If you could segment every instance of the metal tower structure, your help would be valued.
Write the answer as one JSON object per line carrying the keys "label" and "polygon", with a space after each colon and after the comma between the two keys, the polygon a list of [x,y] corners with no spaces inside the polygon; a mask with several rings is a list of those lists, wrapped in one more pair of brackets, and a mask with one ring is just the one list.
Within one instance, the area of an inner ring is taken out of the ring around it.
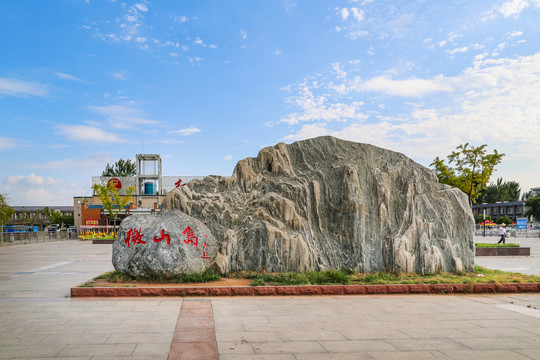
{"label": "metal tower structure", "polygon": [[137,154],[136,157],[137,185],[136,194],[137,196],[148,195],[160,195],[163,193],[162,186],[162,161],[159,154]]}

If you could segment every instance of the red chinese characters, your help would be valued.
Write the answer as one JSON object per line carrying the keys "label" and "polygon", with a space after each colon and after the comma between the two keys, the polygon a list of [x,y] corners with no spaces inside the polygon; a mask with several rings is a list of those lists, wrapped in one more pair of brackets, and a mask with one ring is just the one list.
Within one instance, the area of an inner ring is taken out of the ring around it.
{"label": "red chinese characters", "polygon": [[175,183],[176,187],[185,186],[186,184],[187,183],[181,184],[182,180],[183,179],[178,179],[180,180]]}
{"label": "red chinese characters", "polygon": [[142,240],[143,235],[141,232],[141,228],[137,231],[134,227],[127,232],[126,240],[125,238],[125,244],[129,247],[130,247],[130,243],[134,245],[141,244],[146,244],[146,242]]}
{"label": "red chinese characters", "polygon": [[202,248],[203,251],[203,255],[200,257],[203,259],[210,259],[210,256],[208,254],[208,250],[204,251],[206,250],[204,249],[209,247],[206,241],[207,237],[207,235],[203,235],[205,236],[205,239],[204,244]]}
{"label": "red chinese characters", "polygon": [[182,234],[186,236],[186,240],[184,240],[184,244],[188,244],[190,243],[197,247],[198,243],[198,238],[194,236],[193,230],[188,226],[183,232]]}
{"label": "red chinese characters", "polygon": [[157,243],[163,241],[165,238],[168,246],[169,244],[170,246],[170,236],[164,232],[164,229],[162,229],[160,233],[160,238],[157,238],[157,236],[154,237],[153,241]]}

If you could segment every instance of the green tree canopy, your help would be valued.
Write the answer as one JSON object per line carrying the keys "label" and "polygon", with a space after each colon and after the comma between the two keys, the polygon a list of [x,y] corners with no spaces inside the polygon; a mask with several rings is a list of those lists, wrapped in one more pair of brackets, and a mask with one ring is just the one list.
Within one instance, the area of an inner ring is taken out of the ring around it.
{"label": "green tree canopy", "polygon": [[[475,223],[478,224],[484,222],[484,219],[483,214],[476,214],[475,216],[474,214]],[[486,215],[486,220],[490,220],[491,222],[491,215]]]}
{"label": "green tree canopy", "polygon": [[120,159],[110,167],[108,162],[106,167],[101,176],[107,177],[118,176],[116,177],[135,176],[136,174],[136,164],[129,159],[126,160]]}
{"label": "green tree canopy", "polygon": [[95,193],[103,203],[103,207],[108,211],[108,214],[113,216],[114,226],[116,226],[116,220],[119,213],[124,210],[124,206],[128,204],[135,190],[135,186],[130,186],[126,191],[126,195],[120,195],[119,191],[111,181],[106,186],[104,185],[96,184],[92,187]]}
{"label": "green tree canopy", "polygon": [[512,224],[513,221],[507,215],[503,215],[497,219],[497,224],[501,224],[504,223],[508,225],[508,224]]}
{"label": "green tree canopy", "polygon": [[0,241],[4,242],[3,241],[3,225],[9,222],[10,219],[14,212],[13,207],[12,209],[9,205],[9,199],[7,195],[7,194],[0,193]]}
{"label": "green tree canopy", "polygon": [[490,183],[484,191],[483,190],[477,199],[477,203],[491,203],[507,201],[518,201],[520,197],[521,189],[519,183],[513,181],[503,182],[503,178],[498,178],[496,183]]}
{"label": "green tree canopy", "polygon": [[447,157],[448,165],[438,157],[430,164],[434,169],[440,182],[446,184],[456,187],[463,191],[469,198],[469,202],[471,206],[475,203],[482,190],[484,190],[496,165],[500,163],[502,158],[505,154],[499,154],[496,149],[491,155],[486,152],[486,144],[477,147],[471,146],[467,143],[458,147]]}
{"label": "green tree canopy", "polygon": [[7,194],[0,193],[0,225],[3,225],[9,222],[14,212],[13,207],[12,209],[9,205],[9,198]]}
{"label": "green tree canopy", "polygon": [[540,192],[539,194],[533,197],[529,197],[526,202],[526,206],[529,207],[525,214],[527,217],[533,216],[536,221],[540,221]]}

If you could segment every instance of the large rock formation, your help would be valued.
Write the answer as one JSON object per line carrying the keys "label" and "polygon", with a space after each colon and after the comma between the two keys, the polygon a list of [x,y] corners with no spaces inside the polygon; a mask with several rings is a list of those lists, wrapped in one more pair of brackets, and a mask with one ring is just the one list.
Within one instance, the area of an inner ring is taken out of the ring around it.
{"label": "large rock formation", "polygon": [[389,271],[431,273],[439,270],[453,272],[474,270],[473,216],[466,195],[459,190],[439,183],[434,173],[401,154],[370,145],[345,141],[330,137],[320,137],[287,145],[282,143],[262,149],[256,158],[247,158],[239,162],[230,178],[211,176],[194,181],[169,193],[162,204],[162,212],[178,209],[205,224],[216,239],[217,249],[214,266],[222,273],[241,270],[300,271],[349,268],[362,272]]}

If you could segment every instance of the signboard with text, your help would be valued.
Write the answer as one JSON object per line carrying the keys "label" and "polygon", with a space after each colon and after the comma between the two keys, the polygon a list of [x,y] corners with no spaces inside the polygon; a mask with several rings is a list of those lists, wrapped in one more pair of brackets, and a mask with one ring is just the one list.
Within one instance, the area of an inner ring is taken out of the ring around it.
{"label": "signboard with text", "polygon": [[516,227],[517,229],[521,229],[525,230],[526,228],[527,223],[527,219],[525,218],[517,218],[516,223]]}

